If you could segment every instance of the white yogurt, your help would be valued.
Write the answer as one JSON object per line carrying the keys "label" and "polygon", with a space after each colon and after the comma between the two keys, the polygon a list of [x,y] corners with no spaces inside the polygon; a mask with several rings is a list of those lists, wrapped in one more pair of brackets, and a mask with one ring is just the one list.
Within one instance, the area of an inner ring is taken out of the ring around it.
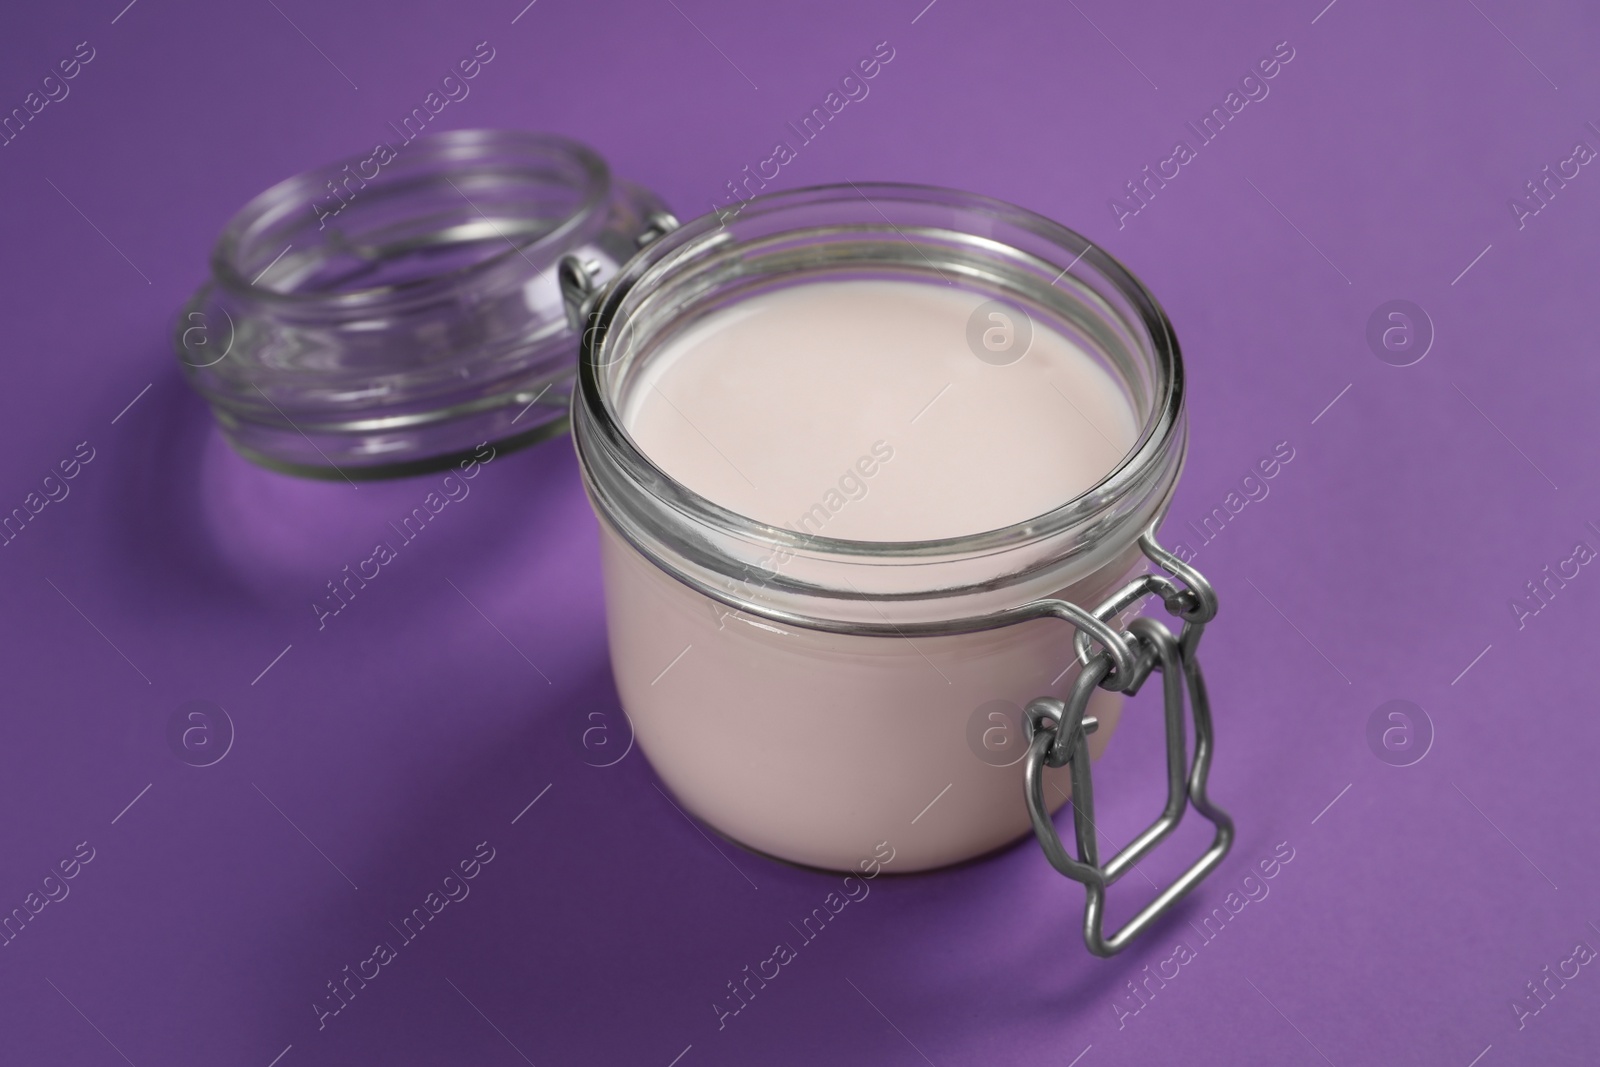
{"label": "white yogurt", "polygon": [[[958,537],[1011,526],[1049,512],[1093,487],[1128,453],[1138,434],[1137,418],[1117,379],[1071,339],[1035,321],[1026,354],[1010,364],[992,351],[1027,326],[982,315],[976,348],[969,325],[985,296],[935,282],[840,280],[793,285],[752,296],[703,317],[655,350],[620,400],[621,423],[644,455],[682,486],[742,516],[802,533],[851,541],[906,542]],[[984,853],[1027,831],[1019,768],[980,758],[985,736],[1000,742],[1014,726],[981,710],[1065,693],[1073,677],[1070,627],[1053,619],[952,636],[876,637],[823,633],[731,610],[669,576],[603,525],[607,607],[615,679],[641,748],[686,809],[751,848],[807,865],[848,869],[890,840],[899,871],[944,865]],[[1139,554],[1129,551],[1059,596],[1092,608],[1127,573]],[[1098,756],[1120,712],[1120,696],[1097,690],[1087,710],[1103,723],[1090,748]],[[1056,805],[1066,800],[1066,770],[1048,772],[1047,794]]]}

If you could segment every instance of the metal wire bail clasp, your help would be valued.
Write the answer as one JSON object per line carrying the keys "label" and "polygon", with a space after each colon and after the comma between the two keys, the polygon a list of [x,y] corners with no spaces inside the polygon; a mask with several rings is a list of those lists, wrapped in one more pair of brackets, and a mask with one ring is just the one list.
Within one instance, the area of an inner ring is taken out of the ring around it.
{"label": "metal wire bail clasp", "polygon": [[[1076,644],[1083,667],[1066,702],[1046,696],[1027,706],[1024,726],[1031,743],[1023,764],[1025,796],[1032,825],[1047,859],[1060,873],[1086,885],[1084,938],[1089,951],[1104,958],[1116,954],[1172,907],[1218,865],[1231,847],[1235,829],[1229,816],[1209,800],[1206,790],[1213,747],[1210,707],[1196,651],[1204,627],[1216,613],[1216,596],[1205,578],[1157,545],[1152,528],[1139,538],[1145,556],[1188,586],[1182,589],[1160,574],[1145,574],[1107,600],[1093,615],[1104,624],[1145,595],[1157,594],[1171,613],[1185,621],[1180,638],[1155,619],[1136,618],[1123,636],[1134,652],[1126,669],[1104,650],[1088,655],[1088,633],[1080,628]],[[1134,694],[1153,670],[1162,673],[1168,793],[1161,815],[1103,866],[1100,862],[1095,822],[1091,765],[1085,741],[1098,724],[1084,713],[1095,687]],[[1112,936],[1103,935],[1105,891],[1175,829],[1190,805],[1215,827],[1214,840],[1201,857]],[[1057,833],[1044,800],[1042,767],[1071,764],[1071,789],[1077,857],[1070,856]],[[1195,743],[1192,764],[1186,750],[1185,697],[1194,723]]]}

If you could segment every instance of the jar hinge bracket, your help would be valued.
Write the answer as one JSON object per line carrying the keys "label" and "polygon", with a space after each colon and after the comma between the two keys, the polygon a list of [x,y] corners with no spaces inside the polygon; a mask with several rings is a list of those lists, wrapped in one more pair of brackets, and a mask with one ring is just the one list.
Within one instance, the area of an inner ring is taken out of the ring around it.
{"label": "jar hinge bracket", "polygon": [[[569,327],[576,332],[583,329],[598,299],[602,285],[600,278],[602,266],[598,260],[585,260],[575,255],[569,254],[562,257],[558,264],[557,281]],[[651,213],[646,219],[644,227],[635,239],[637,247],[643,248],[680,227],[680,223],[675,216],[665,211]]]}
{"label": "jar hinge bracket", "polygon": [[[1213,751],[1212,714],[1196,651],[1205,626],[1217,613],[1217,596],[1202,575],[1158,546],[1152,525],[1138,540],[1146,557],[1184,584],[1180,586],[1161,574],[1145,573],[1108,599],[1092,615],[1102,625],[1091,630],[1076,623],[1075,647],[1082,668],[1066,701],[1042,696],[1026,708],[1024,726],[1030,745],[1024,761],[1025,798],[1033,828],[1047,859],[1058,872],[1086,886],[1083,936],[1090,951],[1101,958],[1117,954],[1205,878],[1229,852],[1235,832],[1231,818],[1208,799],[1207,782]],[[1161,673],[1163,685],[1168,797],[1161,815],[1108,861],[1101,865],[1095,820],[1092,772],[1085,738],[1099,725],[1084,712],[1096,687],[1133,695],[1154,670]],[[1103,932],[1106,890],[1172,832],[1190,806],[1216,828],[1212,842],[1199,859],[1110,937]],[[1043,767],[1069,764],[1077,856],[1069,855],[1052,821],[1043,794]],[[1118,615],[1148,594],[1159,597],[1169,612],[1184,622],[1180,637],[1155,619],[1137,618],[1120,637],[1121,648],[1108,646],[1102,635]],[[1185,701],[1196,732],[1193,761],[1187,757]],[[1104,646],[1091,654],[1091,638]]]}

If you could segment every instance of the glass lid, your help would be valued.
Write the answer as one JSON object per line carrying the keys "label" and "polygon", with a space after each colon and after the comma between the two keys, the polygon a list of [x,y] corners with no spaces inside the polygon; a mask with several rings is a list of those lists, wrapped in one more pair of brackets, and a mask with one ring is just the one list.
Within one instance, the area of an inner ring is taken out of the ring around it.
{"label": "glass lid", "polygon": [[675,224],[656,195],[614,177],[594,150],[559,136],[513,131],[468,130],[421,135],[288,178],[255,197],[228,222],[211,256],[211,276],[180,311],[173,343],[189,383],[210,403],[224,436],[242,455],[269,468],[312,477],[351,480],[405,475],[448,466],[486,441],[503,450],[543,439],[566,428],[578,339],[564,309],[556,268],[563,256],[576,255],[597,285],[605,281],[645,242]]}

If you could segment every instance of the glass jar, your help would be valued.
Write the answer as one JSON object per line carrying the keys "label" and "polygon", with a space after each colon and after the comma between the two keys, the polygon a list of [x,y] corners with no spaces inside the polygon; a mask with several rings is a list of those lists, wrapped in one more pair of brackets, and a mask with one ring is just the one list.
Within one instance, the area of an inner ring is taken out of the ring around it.
{"label": "glass jar", "polygon": [[547,437],[566,426],[576,339],[563,310],[555,270],[559,257],[576,251],[604,278],[635,252],[665,208],[652,193],[613,178],[605,162],[589,148],[561,137],[510,131],[462,130],[379,144],[371,151],[284,180],[253,199],[229,221],[212,253],[211,277],[180,312],[173,341],[188,380],[210,403],[225,438],[247,458],[274,469],[313,477],[350,479],[402,475],[448,466],[485,441],[503,450]]}
{"label": "glass jar", "polygon": [[[851,871],[891,848],[896,872],[932,868],[980,855],[1034,829],[1055,867],[1089,887],[1084,933],[1094,952],[1114,953],[1218,863],[1231,841],[1231,823],[1205,796],[1211,725],[1194,646],[1216,606],[1209,585],[1153,539],[1181,471],[1186,445],[1182,366],[1171,326],[1152,296],[1123,266],[1078,235],[1029,211],[975,195],[904,185],[845,185],[771,194],[693,221],[653,241],[600,289],[580,256],[563,262],[563,286],[575,315],[585,322],[572,417],[585,485],[599,518],[612,667],[639,746],[685,809],[745,846],[798,864]],[[840,540],[773,526],[733,512],[677,483],[632,441],[621,416],[655,354],[703,317],[773,288],[857,278],[956,284],[1063,334],[1099,361],[1120,386],[1141,427],[1135,444],[1096,486],[1047,513],[1002,529],[939,540],[888,543]],[[1097,861],[1089,766],[1109,739],[1127,693],[1155,671],[1164,675],[1170,795],[1162,817],[1108,864]],[[1116,936],[1099,929],[1104,890],[1169,832],[1190,805],[1218,825],[1211,849]],[[1127,623],[1128,612],[1151,594],[1186,623],[1181,640],[1150,618]],[[1063,849],[1049,814],[1076,792],[1077,859]],[[1186,744],[1186,696],[1197,736],[1192,761]],[[1180,581],[1134,571],[1150,560]]]}

